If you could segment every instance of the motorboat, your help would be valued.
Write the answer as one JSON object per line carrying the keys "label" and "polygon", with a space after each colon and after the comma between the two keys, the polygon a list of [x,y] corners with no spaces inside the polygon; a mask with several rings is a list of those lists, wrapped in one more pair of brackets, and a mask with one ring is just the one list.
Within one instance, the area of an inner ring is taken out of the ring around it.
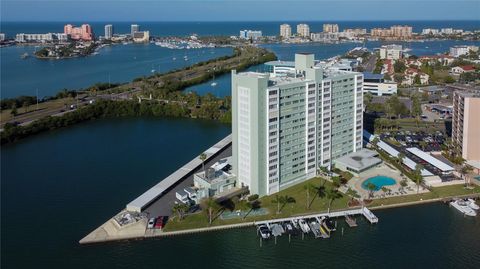
{"label": "motorboat", "polygon": [[457,200],[450,202],[450,205],[465,215],[474,217],[477,215],[476,211],[469,206],[470,203],[468,203],[464,200],[461,199]]}
{"label": "motorboat", "polygon": [[300,219],[299,222],[300,229],[305,233],[309,233],[310,232],[310,228],[306,221],[304,219]]}
{"label": "motorboat", "polygon": [[259,226],[258,227],[258,231],[260,235],[263,239],[267,239],[270,238],[270,233],[271,233],[270,231],[266,225],[261,225]]}
{"label": "motorboat", "polygon": [[480,205],[479,207],[475,202],[476,201],[470,198],[469,197],[466,201],[469,207],[475,210],[479,210],[480,209]]}

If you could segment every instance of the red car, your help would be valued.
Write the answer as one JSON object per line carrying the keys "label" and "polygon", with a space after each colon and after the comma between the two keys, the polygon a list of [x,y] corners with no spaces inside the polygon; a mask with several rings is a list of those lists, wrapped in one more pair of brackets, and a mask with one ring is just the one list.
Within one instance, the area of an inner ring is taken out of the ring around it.
{"label": "red car", "polygon": [[154,228],[157,229],[162,229],[164,225],[163,221],[163,217],[161,216],[159,217],[158,217],[155,223],[155,224]]}

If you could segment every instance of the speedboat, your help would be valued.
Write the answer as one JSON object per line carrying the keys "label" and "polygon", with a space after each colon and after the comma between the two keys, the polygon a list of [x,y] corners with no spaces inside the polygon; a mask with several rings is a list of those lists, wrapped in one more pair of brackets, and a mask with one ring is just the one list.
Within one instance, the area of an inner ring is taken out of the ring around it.
{"label": "speedboat", "polygon": [[270,236],[270,231],[266,225],[261,225],[258,227],[258,231],[260,235],[263,239],[268,239]]}
{"label": "speedboat", "polygon": [[469,197],[466,201],[469,207],[475,210],[479,210],[480,209],[480,205],[479,207],[475,202],[476,201],[470,198]]}
{"label": "speedboat", "polygon": [[299,221],[299,225],[301,229],[304,233],[306,233],[310,232],[310,228],[309,226],[304,219],[300,219]]}
{"label": "speedboat", "polygon": [[476,211],[472,209],[469,205],[471,203],[468,203],[465,201],[461,199],[457,200],[450,202],[450,205],[465,215],[474,217],[477,215]]}
{"label": "speedboat", "polygon": [[212,82],[211,85],[213,87],[214,87],[218,84],[216,82]]}

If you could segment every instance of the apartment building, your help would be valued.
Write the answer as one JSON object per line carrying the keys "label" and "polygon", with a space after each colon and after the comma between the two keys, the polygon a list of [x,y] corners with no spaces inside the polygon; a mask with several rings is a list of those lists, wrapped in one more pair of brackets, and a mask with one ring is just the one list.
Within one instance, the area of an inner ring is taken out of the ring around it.
{"label": "apartment building", "polygon": [[282,38],[286,38],[287,39],[291,37],[292,35],[291,26],[288,24],[284,24],[280,25],[280,35]]}
{"label": "apartment building", "polygon": [[300,37],[305,37],[309,38],[310,36],[310,30],[309,25],[305,24],[298,24],[297,27],[297,35],[302,36]]}
{"label": "apartment building", "polygon": [[338,33],[339,31],[339,29],[338,24],[323,24],[323,32],[332,33]]}
{"label": "apartment building", "polygon": [[462,158],[468,161],[480,161],[480,120],[477,115],[480,115],[480,91],[465,92],[461,91],[455,91],[453,97],[452,135],[452,142],[459,154],[461,154]]}
{"label": "apartment building", "polygon": [[363,109],[363,77],[361,73],[327,69],[315,64],[314,54],[296,54],[293,71],[278,77],[274,74],[251,72],[237,73],[232,71],[232,137],[233,153],[232,160],[233,172],[237,177],[237,186],[248,186],[252,194],[268,195],[316,176],[319,167],[331,167],[332,161],[362,148]]}

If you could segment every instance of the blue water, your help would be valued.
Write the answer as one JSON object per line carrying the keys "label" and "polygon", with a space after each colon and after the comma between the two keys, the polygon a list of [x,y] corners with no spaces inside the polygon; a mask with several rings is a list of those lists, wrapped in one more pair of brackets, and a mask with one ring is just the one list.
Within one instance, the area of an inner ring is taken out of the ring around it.
{"label": "blue water", "polygon": [[362,182],[362,188],[366,190],[370,190],[368,188],[368,184],[371,183],[376,186],[375,191],[377,191],[381,189],[382,187],[387,186],[394,185],[396,184],[396,180],[392,178],[385,176],[377,176],[370,178]]}
{"label": "blue water", "polygon": [[[309,43],[307,44],[267,44],[261,46],[274,52],[280,60],[293,61],[295,53],[303,52],[314,53],[316,59],[326,59],[338,55],[342,55],[349,50],[362,44],[355,43],[327,44],[319,43]],[[445,40],[441,41],[415,42],[395,42],[411,49],[410,54],[414,54],[419,56],[426,55],[432,55],[438,53],[444,53],[448,51],[450,47],[462,44],[475,45],[480,46],[480,41],[466,41]],[[231,78],[230,74],[226,74],[214,79],[217,84],[216,88],[211,86],[213,80],[187,88],[186,91],[195,91],[200,94],[212,93],[217,96],[226,96],[231,95]],[[366,42],[365,46],[371,50],[389,42]],[[249,68],[248,71],[255,71],[261,72],[265,71],[263,64]]]}
{"label": "blue water", "polygon": [[[212,48],[184,50],[173,50],[150,44],[137,44],[109,46],[101,49],[99,54],[87,57],[57,60],[43,60],[32,57],[23,60],[19,56],[26,52],[32,55],[35,49],[31,46],[13,46],[0,49],[1,59],[1,99],[23,95],[35,95],[38,88],[40,97],[51,96],[63,89],[79,89],[90,86],[99,82],[128,82],[138,77],[152,75],[152,68],[156,72],[164,72],[190,65],[194,63],[222,56],[232,54],[232,48]],[[184,55],[188,56],[188,62],[183,59]]]}
{"label": "blue water", "polygon": [[374,213],[380,220],[377,225],[370,225],[362,218],[357,218],[359,226],[352,230],[339,218],[337,231],[327,240],[314,239],[310,234],[303,239],[293,236],[290,244],[286,236],[279,237],[276,245],[273,240],[264,242],[261,248],[254,228],[239,229],[138,241],[128,241],[82,246],[77,241],[111,217],[137,196],[229,133],[229,126],[208,121],[159,119],[139,119],[108,119],[85,123],[28,138],[17,143],[1,147],[1,237],[1,269],[46,268],[53,269],[144,268],[328,268],[480,268],[480,218],[464,218],[453,209],[441,203],[376,211]]}
{"label": "blue water", "polygon": [[[274,22],[72,22],[3,22],[0,26],[1,32],[6,33],[7,37],[14,37],[16,33],[27,33],[62,32],[64,24],[71,23],[79,25],[83,23],[89,23],[96,35],[104,35],[104,24],[113,24],[115,33],[130,33],[130,24],[139,24],[142,30],[149,30],[151,35],[160,36],[187,36],[193,33],[201,35],[238,35],[240,30],[247,29],[261,30],[264,35],[278,35],[279,31],[279,25],[286,22],[282,21]],[[438,28],[447,27],[460,28],[466,30],[474,30],[480,28],[480,20],[475,21],[336,21],[314,21],[306,22],[310,25],[311,32],[321,32],[323,29],[323,23],[338,23],[340,30],[347,28],[364,28],[369,29],[379,27],[388,27],[394,25],[411,25],[414,32],[419,32],[424,28]],[[305,23],[305,21],[290,21],[289,23],[294,30],[297,23]]]}

